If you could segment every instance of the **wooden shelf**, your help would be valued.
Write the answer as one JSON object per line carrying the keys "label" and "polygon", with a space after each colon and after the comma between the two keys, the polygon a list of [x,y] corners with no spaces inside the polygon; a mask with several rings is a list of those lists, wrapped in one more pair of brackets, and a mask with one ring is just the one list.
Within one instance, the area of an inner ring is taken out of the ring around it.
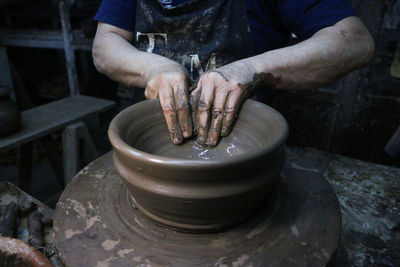
{"label": "wooden shelf", "polygon": [[[64,49],[65,44],[64,42],[62,30],[21,30],[0,29],[0,45],[9,46],[39,48],[60,49]],[[90,51],[92,47],[93,40],[85,37],[81,31],[77,30],[73,32],[73,40],[71,41],[71,45],[74,50],[83,50]]]}

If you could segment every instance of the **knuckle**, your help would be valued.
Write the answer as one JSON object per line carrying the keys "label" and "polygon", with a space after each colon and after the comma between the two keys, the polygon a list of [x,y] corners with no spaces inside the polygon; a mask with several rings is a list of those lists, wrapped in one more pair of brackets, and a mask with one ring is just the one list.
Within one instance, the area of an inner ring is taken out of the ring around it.
{"label": "knuckle", "polygon": [[170,103],[165,103],[161,105],[162,109],[165,111],[174,111],[174,106]]}
{"label": "knuckle", "polygon": [[183,113],[188,111],[189,110],[189,106],[186,104],[181,104],[183,105],[178,105],[177,111]]}
{"label": "knuckle", "polygon": [[222,78],[221,75],[216,72],[212,71],[210,72],[208,72],[203,76],[208,77],[214,79],[218,79]]}
{"label": "knuckle", "polygon": [[212,113],[212,118],[214,119],[218,119],[216,118],[222,117],[223,113],[222,109],[220,108],[213,108]]}
{"label": "knuckle", "polygon": [[183,73],[176,73],[175,77],[180,81],[182,80],[186,80],[186,75]]}
{"label": "knuckle", "polygon": [[225,110],[225,114],[234,114],[236,109],[233,107],[227,107]]}
{"label": "knuckle", "polygon": [[168,76],[168,78],[171,83],[176,83],[174,84],[181,83],[183,82],[181,81],[186,81],[186,75],[182,73],[173,73]]}
{"label": "knuckle", "polygon": [[218,79],[218,75],[215,74],[217,73],[209,72],[205,72],[207,73],[203,73],[199,80],[199,82],[206,83],[206,82],[215,81]]}
{"label": "knuckle", "polygon": [[239,95],[243,92],[243,88],[239,86],[239,84],[235,82],[231,82],[233,83],[230,83],[230,87],[229,85],[231,93],[236,94],[234,95]]}
{"label": "knuckle", "polygon": [[198,108],[197,108],[199,112],[204,113],[208,112],[211,110],[207,107],[198,106]]}
{"label": "knuckle", "polygon": [[222,107],[218,106],[214,106],[213,108],[213,112],[222,113],[223,109],[222,111]]}
{"label": "knuckle", "polygon": [[179,103],[178,106],[177,110],[180,112],[186,112],[188,109],[188,104],[186,103]]}
{"label": "knuckle", "polygon": [[158,75],[154,80],[154,83],[159,85],[163,83],[164,81],[164,75],[160,74],[162,75]]}
{"label": "knuckle", "polygon": [[205,102],[206,101],[200,100],[197,107],[199,111],[204,111],[202,112],[209,111],[210,109],[210,105],[209,105]]}
{"label": "knuckle", "polygon": [[221,78],[218,74],[212,73],[209,74],[208,73],[206,77],[205,75],[205,79],[207,79],[210,83],[210,81],[216,86],[220,85],[221,83],[225,82],[223,78]]}

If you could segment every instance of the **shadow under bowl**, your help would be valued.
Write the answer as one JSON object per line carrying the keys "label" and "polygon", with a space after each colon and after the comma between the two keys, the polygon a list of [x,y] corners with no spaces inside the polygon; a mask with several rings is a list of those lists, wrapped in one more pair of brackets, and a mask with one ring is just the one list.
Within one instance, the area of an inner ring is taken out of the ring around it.
{"label": "shadow under bowl", "polygon": [[158,223],[177,230],[189,232],[203,232],[214,231],[238,222],[253,214],[266,200],[279,177],[285,159],[283,147],[288,135],[288,125],[282,115],[271,107],[250,99],[243,104],[238,118],[230,135],[221,139],[217,147],[201,147],[192,140],[187,140],[181,145],[172,144],[158,100],[144,101],[134,105],[122,111],[111,122],[108,134],[114,150],[114,164],[131,194],[135,206],[146,215]]}

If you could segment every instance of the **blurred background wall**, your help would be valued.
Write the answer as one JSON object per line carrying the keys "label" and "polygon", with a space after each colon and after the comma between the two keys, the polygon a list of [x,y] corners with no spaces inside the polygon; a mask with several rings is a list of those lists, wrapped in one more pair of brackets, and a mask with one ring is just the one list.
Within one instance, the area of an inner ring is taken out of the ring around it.
{"label": "blurred background wall", "polygon": [[[289,144],[302,147],[308,146],[364,160],[390,165],[400,166],[400,156],[392,157],[385,153],[384,147],[400,124],[400,0],[353,0],[351,2],[371,32],[376,42],[376,55],[372,66],[351,73],[336,83],[314,91],[305,92],[285,91],[272,93],[268,102],[284,114],[290,125]],[[74,51],[72,56],[66,54],[62,40],[63,35],[61,14],[59,1],[51,0],[22,0],[6,1],[2,0],[0,6],[0,43],[15,43],[6,47],[15,90],[19,97],[21,110],[29,106],[23,100],[30,99],[35,106],[68,96],[70,92],[71,83],[75,83],[81,94],[110,99],[117,101],[119,110],[143,98],[143,93],[117,84],[97,72],[93,66],[90,48],[92,39],[95,33],[96,22],[92,19],[101,0],[73,0],[65,1],[65,11],[69,16],[71,28],[68,34]],[[66,61],[73,59],[75,80],[71,82],[71,72]],[[41,48],[35,48],[35,44],[43,44]],[[104,149],[109,148],[108,144],[104,144]]]}

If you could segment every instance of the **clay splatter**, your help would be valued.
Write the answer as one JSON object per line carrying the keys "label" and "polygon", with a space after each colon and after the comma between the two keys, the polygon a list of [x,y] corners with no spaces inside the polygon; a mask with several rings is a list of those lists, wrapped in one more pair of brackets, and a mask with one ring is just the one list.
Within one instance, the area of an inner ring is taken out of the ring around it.
{"label": "clay splatter", "polygon": [[120,242],[120,240],[114,240],[116,241],[110,240],[106,240],[101,244],[104,249],[108,251],[114,249]]}

